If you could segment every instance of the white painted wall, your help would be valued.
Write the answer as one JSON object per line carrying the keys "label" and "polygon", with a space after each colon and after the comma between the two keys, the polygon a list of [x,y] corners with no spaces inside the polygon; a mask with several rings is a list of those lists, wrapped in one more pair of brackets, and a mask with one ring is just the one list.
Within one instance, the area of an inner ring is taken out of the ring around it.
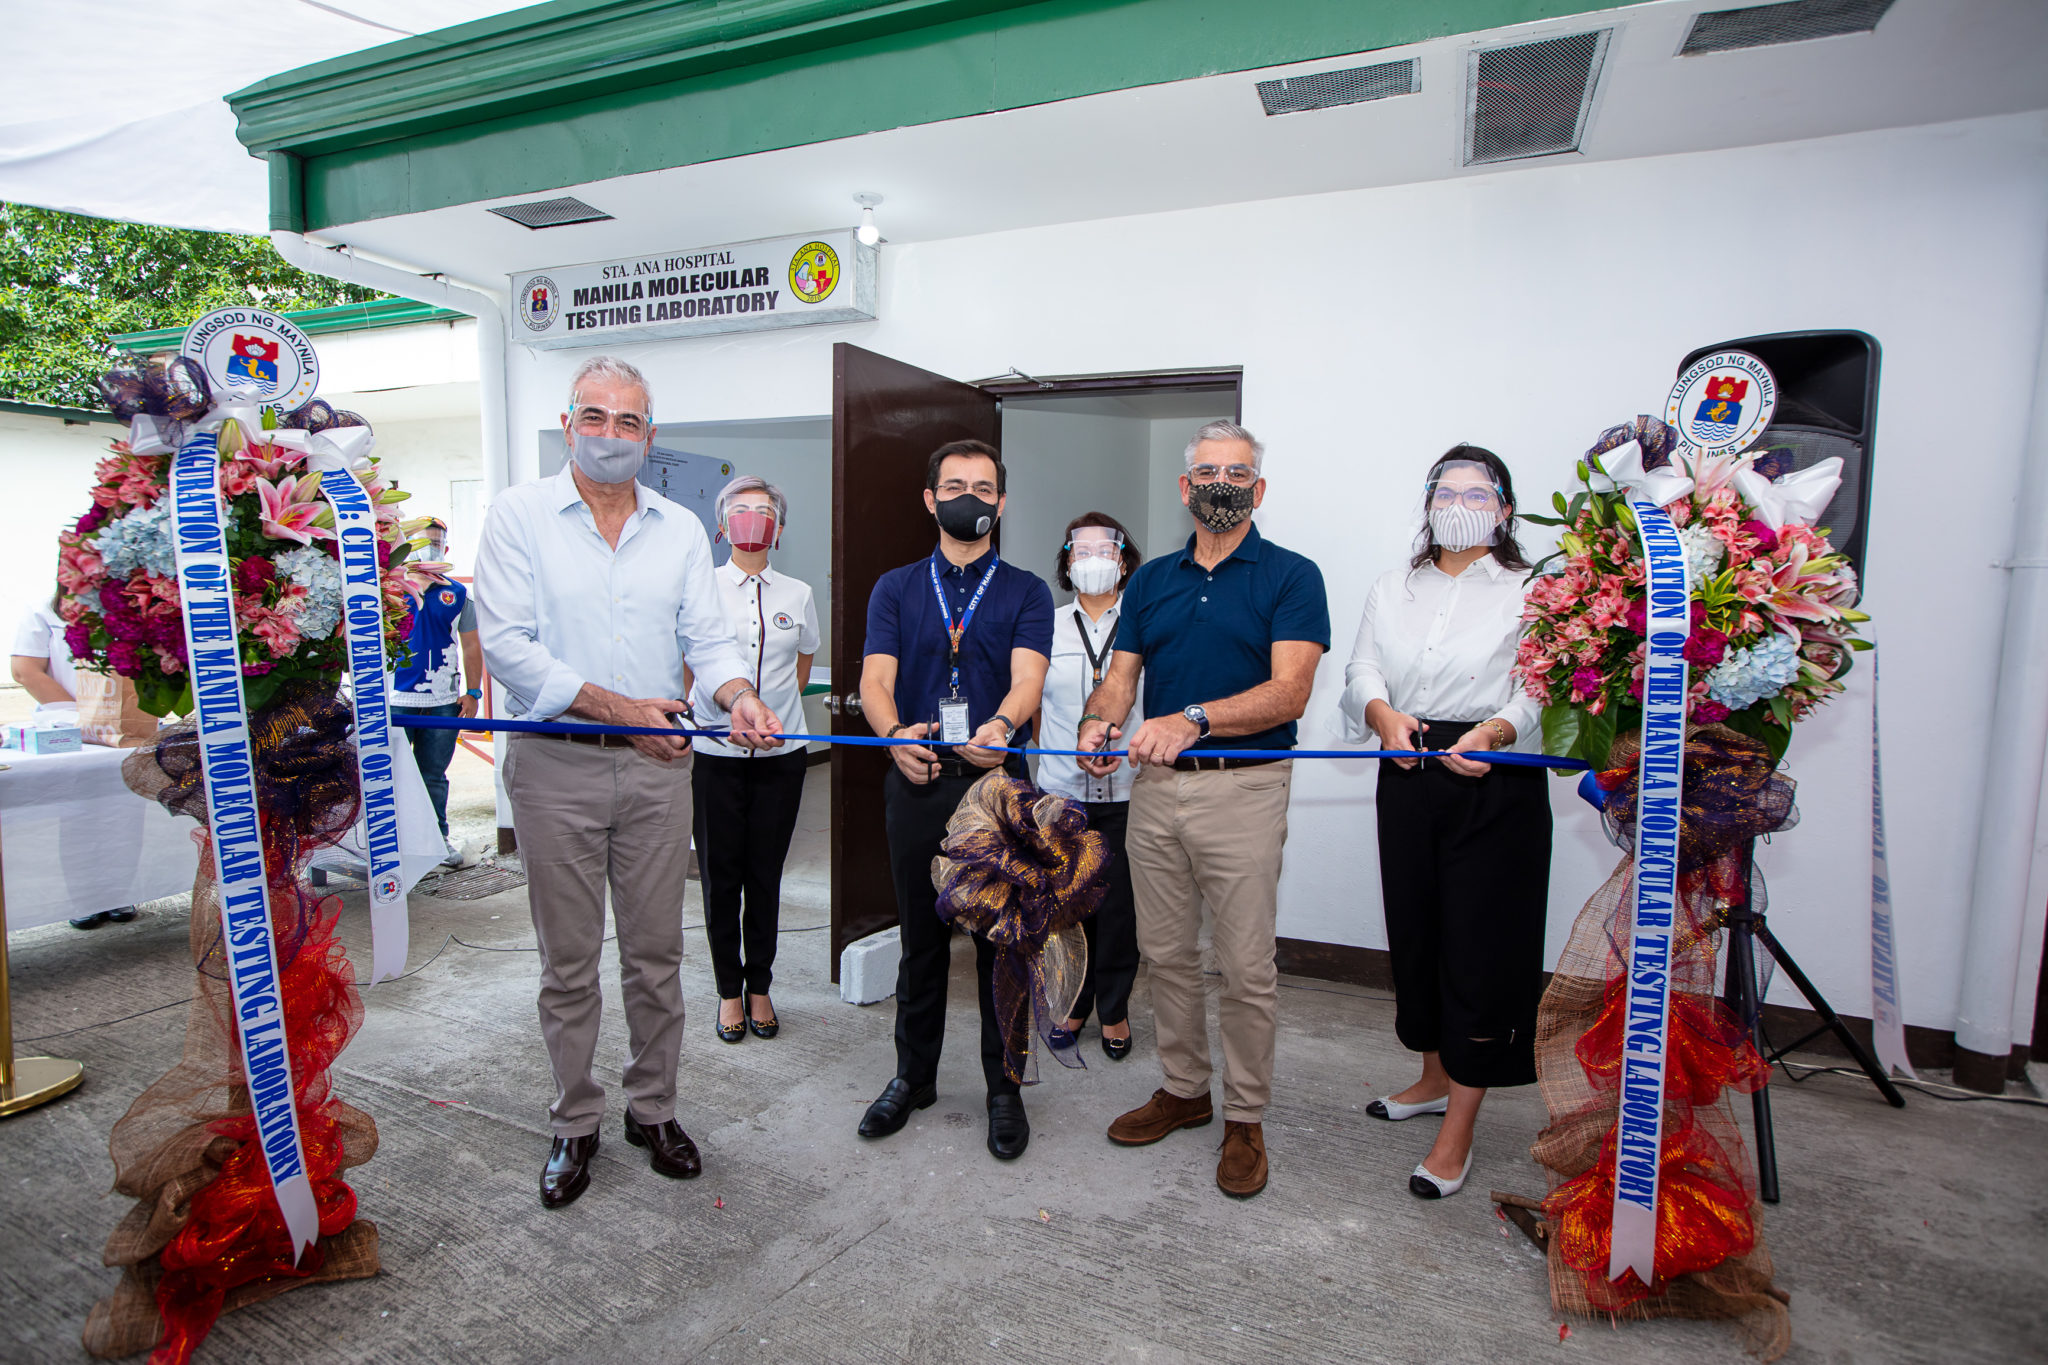
{"label": "white painted wall", "polygon": [[0,627],[6,634],[0,645],[10,646],[18,622],[34,605],[47,604],[56,587],[57,536],[90,508],[95,468],[112,440],[126,435],[124,429],[112,423],[67,424],[58,418],[0,412],[0,485],[5,487],[8,505],[5,536],[0,536]]}
{"label": "white painted wall", "polygon": [[1005,402],[1002,415],[1002,441],[1010,488],[1002,529],[1003,558],[1042,577],[1059,602],[1072,596],[1055,582],[1054,569],[1067,523],[1088,510],[1107,513],[1129,527],[1141,546],[1146,543],[1150,453],[1149,420],[1039,406],[1015,400]]}
{"label": "white painted wall", "polygon": [[[1568,477],[1572,460],[1604,426],[1660,405],[1678,361],[1691,347],[1738,335],[1815,327],[1861,327],[1885,346],[1867,601],[1883,646],[1891,861],[1908,1021],[1937,1028],[1953,1025],[1967,873],[2004,583],[2000,570],[2043,320],[2044,242],[2048,242],[2048,114],[2029,114],[1667,158],[1525,168],[1434,183],[1058,226],[888,249],[879,322],[619,348],[651,373],[668,409],[702,420],[764,419],[829,409],[831,344],[842,339],[945,374],[1064,373],[1243,365],[1245,422],[1269,444],[1265,534],[1318,560],[1328,580],[1336,649],[1320,671],[1303,738],[1327,742],[1349,642],[1371,577],[1405,557],[1413,530],[1415,482],[1440,450],[1467,438],[1501,451],[1534,502]],[[1788,765],[1801,784],[1802,825],[1764,850],[1776,931],[1841,1009],[1867,1015],[1869,669],[1858,669],[1849,694],[1800,729]],[[1290,937],[1383,945],[1367,763],[1304,763],[1295,785],[1280,929]],[[1615,857],[1560,781],[1550,951]],[[578,352],[532,353],[512,348],[513,433],[548,422]],[[536,450],[514,446],[514,478],[531,477]],[[1750,210],[1698,208],[1710,188]]]}

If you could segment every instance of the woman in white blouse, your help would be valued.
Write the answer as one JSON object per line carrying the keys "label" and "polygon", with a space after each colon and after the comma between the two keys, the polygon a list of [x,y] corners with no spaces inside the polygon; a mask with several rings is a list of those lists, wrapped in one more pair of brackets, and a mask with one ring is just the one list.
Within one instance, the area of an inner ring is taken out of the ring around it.
{"label": "woman in white blouse", "polygon": [[1551,829],[1544,770],[1455,756],[1492,749],[1540,749],[1539,711],[1512,679],[1527,564],[1513,536],[1513,486],[1506,466],[1490,451],[1460,444],[1435,463],[1425,483],[1426,518],[1410,565],[1383,573],[1370,589],[1346,678],[1342,710],[1352,738],[1370,730],[1385,750],[1449,750],[1443,760],[1382,759],[1376,800],[1383,895],[1397,1001],[1396,1036],[1424,1062],[1417,1082],[1366,1107],[1374,1118],[1397,1121],[1425,1114],[1445,1116],[1434,1143],[1408,1180],[1411,1193],[1430,1200],[1457,1193],[1470,1169],[1474,1124],[1487,1088],[1534,1083],[1533,1034],[1541,991]]}
{"label": "woman in white blouse", "polygon": [[[761,1039],[773,1038],[780,1028],[769,993],[778,938],[780,882],[803,794],[808,762],[806,749],[756,750],[714,739],[698,739],[692,772],[694,837],[704,889],[706,930],[720,1003],[715,1033],[724,1042],[739,1043],[749,1031]],[[801,694],[821,640],[811,586],[772,569],[767,560],[787,521],[787,502],[780,489],[760,478],[744,475],[731,480],[714,504],[720,536],[732,544],[731,559],[716,572],[723,606],[762,702],[775,712],[785,732],[802,733]],[[697,726],[721,729],[730,722],[703,681],[691,690]]]}
{"label": "woman in white blouse", "polygon": [[[1142,559],[1125,528],[1106,513],[1088,512],[1071,521],[1055,563],[1059,587],[1077,594],[1073,601],[1055,611],[1052,653],[1041,702],[1044,747],[1073,750],[1085,704],[1109,667],[1120,620],[1122,587]],[[1053,1046],[1069,1047],[1093,1010],[1101,1021],[1102,1050],[1111,1060],[1124,1060],[1132,1048],[1127,1006],[1139,962],[1132,884],[1123,844],[1134,771],[1121,763],[1110,776],[1098,777],[1083,771],[1074,760],[1048,756],[1040,761],[1037,777],[1041,789],[1083,803],[1091,829],[1104,835],[1110,848],[1109,891],[1097,913],[1081,921],[1088,945],[1088,967],[1072,1016],[1053,1030]],[[1133,732],[1141,718],[1134,712],[1123,728]]]}

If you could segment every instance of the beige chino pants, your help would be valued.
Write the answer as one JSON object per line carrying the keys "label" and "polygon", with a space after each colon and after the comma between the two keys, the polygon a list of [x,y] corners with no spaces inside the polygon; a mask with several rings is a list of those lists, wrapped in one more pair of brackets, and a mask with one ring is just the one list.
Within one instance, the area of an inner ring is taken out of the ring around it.
{"label": "beige chino pants", "polygon": [[539,946],[541,971],[538,1012],[557,1090],[550,1112],[551,1129],[560,1137],[595,1133],[605,1116],[605,1091],[593,1072],[602,1005],[599,967],[605,929],[607,887],[616,931],[630,1055],[623,1073],[630,1115],[645,1125],[673,1118],[684,1020],[679,974],[683,955],[683,916],[692,823],[692,755],[663,764],[628,748],[600,748],[546,736],[514,734],[508,742],[504,773]]}
{"label": "beige chino pants", "polygon": [[1222,980],[1220,1016],[1224,1065],[1224,1118],[1259,1123],[1270,1100],[1277,1012],[1276,909],[1292,767],[1291,760],[1247,768],[1193,773],[1146,765],[1138,774],[1130,802],[1126,849],[1133,880],[1139,947],[1150,965],[1150,984],[1166,1090],[1184,1099],[1209,1095],[1212,1073],[1200,939],[1202,905],[1207,903],[1212,917],[1212,943]]}

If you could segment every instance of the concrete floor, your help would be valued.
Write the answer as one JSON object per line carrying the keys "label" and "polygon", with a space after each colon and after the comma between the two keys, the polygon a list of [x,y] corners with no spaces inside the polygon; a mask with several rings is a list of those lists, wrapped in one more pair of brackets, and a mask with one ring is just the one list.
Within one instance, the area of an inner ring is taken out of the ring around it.
{"label": "concrete floor", "polygon": [[[382,1277],[300,1290],[222,1319],[200,1354],[203,1361],[875,1361],[1216,1362],[1585,1360],[1732,1363],[1746,1358],[1728,1329],[1707,1323],[1577,1324],[1561,1343],[1539,1255],[1494,1216],[1487,1189],[1544,1190],[1525,1148],[1544,1117],[1533,1087],[1489,1098],[1468,1191],[1440,1205],[1413,1200],[1404,1179],[1432,1137],[1428,1119],[1397,1127],[1365,1119],[1364,1101],[1413,1077],[1382,996],[1298,978],[1284,981],[1267,1193],[1239,1204],[1212,1185],[1219,1125],[1132,1152],[1109,1145],[1103,1127],[1159,1084],[1144,980],[1137,989],[1135,1056],[1113,1065],[1087,1033],[1088,1071],[1050,1073],[1026,1096],[1035,1134],[1024,1159],[1001,1165],[985,1154],[969,953],[957,953],[941,1102],[879,1145],[854,1136],[861,1110],[893,1072],[892,1006],[845,1006],[827,981],[824,770],[817,770],[792,864],[776,993],[782,1036],[726,1047],[711,1036],[713,994],[701,930],[690,928],[684,987],[692,1007],[678,1116],[705,1152],[706,1176],[689,1183],[660,1179],[620,1137],[617,1100],[587,1194],[567,1211],[543,1211],[536,1195],[550,1085],[533,1006],[536,968],[523,890],[469,903],[414,897],[413,976],[368,992],[368,1022],[337,1068],[336,1089],[379,1122],[383,1147],[355,1179],[363,1213],[382,1229]],[[2048,1113],[2013,1105],[1911,1099],[1894,1113],[1861,1081],[1828,1076],[1776,1088],[1784,1193],[1767,1229],[1792,1306],[1793,1362],[2010,1361],[2048,1354]],[[14,936],[15,1024],[31,1047],[84,1060],[88,1081],[67,1099],[0,1124],[1,1359],[84,1361],[77,1334],[89,1306],[114,1283],[98,1253],[128,1202],[110,1195],[104,1135],[134,1095],[177,1057],[182,1009],[101,1024],[187,995],[186,908],[165,901],[134,923],[81,934],[60,925]],[[466,758],[456,772],[457,831],[488,825],[488,771]],[[624,1050],[613,963],[601,1064],[616,1078]],[[359,894],[343,927],[353,951],[365,943]]]}

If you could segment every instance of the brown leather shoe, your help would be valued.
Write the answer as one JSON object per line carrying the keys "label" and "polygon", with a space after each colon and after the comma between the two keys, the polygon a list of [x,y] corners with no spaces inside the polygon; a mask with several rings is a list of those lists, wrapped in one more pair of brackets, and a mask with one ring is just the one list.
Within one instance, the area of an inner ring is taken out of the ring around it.
{"label": "brown leather shoe", "polygon": [[1233,1197],[1248,1198],[1262,1192],[1268,1181],[1268,1163],[1261,1124],[1227,1120],[1216,1177],[1218,1188]]}
{"label": "brown leather shoe", "polygon": [[1138,1146],[1155,1143],[1177,1129],[1205,1126],[1213,1120],[1212,1102],[1208,1095],[1190,1099],[1179,1097],[1162,1088],[1157,1090],[1144,1106],[1120,1116],[1108,1128],[1108,1138],[1119,1145]]}
{"label": "brown leather shoe", "polygon": [[700,1155],[693,1142],[673,1118],[660,1124],[642,1125],[628,1113],[625,1120],[625,1135],[631,1145],[648,1149],[650,1157],[650,1167],[659,1174],[675,1179],[691,1179],[701,1174],[702,1167]]}

